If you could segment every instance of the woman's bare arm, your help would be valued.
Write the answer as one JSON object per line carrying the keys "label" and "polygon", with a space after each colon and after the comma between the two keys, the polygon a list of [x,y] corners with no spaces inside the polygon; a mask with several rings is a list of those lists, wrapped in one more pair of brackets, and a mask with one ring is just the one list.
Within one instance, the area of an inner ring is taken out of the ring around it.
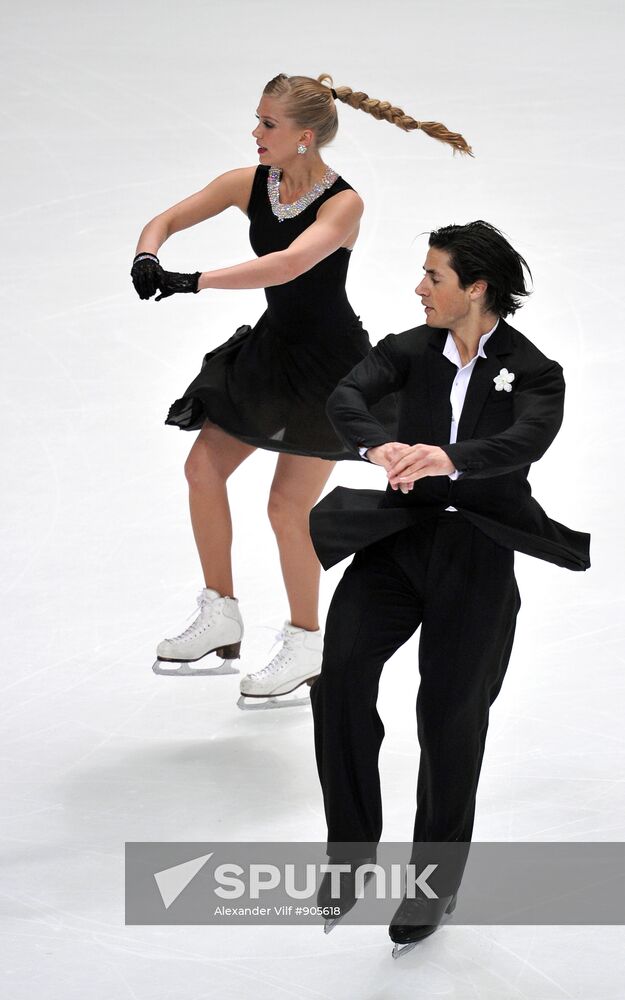
{"label": "woman's bare arm", "polygon": [[268,254],[254,260],[222,269],[204,272],[200,276],[198,286],[200,290],[207,288],[240,289],[264,288],[287,283],[309,270],[344,244],[357,229],[364,207],[362,200],[352,189],[335,195],[320,207],[316,221],[310,226],[284,250]]}
{"label": "woman's bare arm", "polygon": [[151,220],[143,229],[138,242],[136,253],[148,253],[157,254],[160,247],[172,234],[188,228],[217,215],[229,208],[235,206],[246,212],[255,173],[257,167],[243,167],[226,172],[213,180],[206,187],[171,207]]}

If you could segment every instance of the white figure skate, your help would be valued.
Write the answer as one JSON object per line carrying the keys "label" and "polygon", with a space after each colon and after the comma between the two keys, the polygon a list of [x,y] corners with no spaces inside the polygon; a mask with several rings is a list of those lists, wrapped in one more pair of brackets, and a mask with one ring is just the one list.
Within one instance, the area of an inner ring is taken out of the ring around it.
{"label": "white figure skate", "polygon": [[282,647],[266,667],[243,678],[240,685],[241,696],[238,701],[238,707],[244,710],[255,710],[310,705],[309,695],[288,699],[284,697],[304,684],[311,685],[320,672],[323,648],[323,638],[321,630],[310,631],[294,626],[288,620],[278,634],[277,641],[283,641]]}
{"label": "white figure skate", "polygon": [[[244,630],[237,599],[229,597],[223,597],[215,590],[204,588],[197,598],[199,613],[191,625],[177,637],[163,640],[157,647],[157,659],[153,665],[153,671],[158,674],[177,676],[234,674],[240,672],[233,662],[240,657],[240,648]],[[217,667],[191,667],[210,653],[223,657],[223,662]]]}

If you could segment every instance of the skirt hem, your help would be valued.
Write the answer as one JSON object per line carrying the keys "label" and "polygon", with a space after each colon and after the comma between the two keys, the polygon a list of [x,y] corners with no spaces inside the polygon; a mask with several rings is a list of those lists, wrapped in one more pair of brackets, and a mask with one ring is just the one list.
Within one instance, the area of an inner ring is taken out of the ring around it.
{"label": "skirt hem", "polygon": [[[173,404],[164,423],[169,426],[176,426],[183,431],[200,431],[206,421],[212,423],[231,436],[244,443],[254,447],[278,453],[293,454],[303,457],[318,458],[330,461],[354,460],[359,461],[360,457],[345,448],[339,451],[323,451],[260,435],[258,436],[247,434],[230,428],[220,419],[216,419],[209,413],[204,401],[197,396],[185,396]],[[191,405],[190,419],[173,416],[172,412],[176,405]],[[202,407],[202,413],[198,414],[195,403]]]}

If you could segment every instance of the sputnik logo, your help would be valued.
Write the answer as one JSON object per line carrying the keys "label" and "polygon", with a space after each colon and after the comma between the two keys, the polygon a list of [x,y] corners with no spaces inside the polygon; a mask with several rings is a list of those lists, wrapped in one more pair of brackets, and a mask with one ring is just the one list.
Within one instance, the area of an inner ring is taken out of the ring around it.
{"label": "sputnik logo", "polygon": [[154,878],[157,884],[164,905],[167,910],[189,884],[210,858],[214,852],[210,853],[155,873]]}

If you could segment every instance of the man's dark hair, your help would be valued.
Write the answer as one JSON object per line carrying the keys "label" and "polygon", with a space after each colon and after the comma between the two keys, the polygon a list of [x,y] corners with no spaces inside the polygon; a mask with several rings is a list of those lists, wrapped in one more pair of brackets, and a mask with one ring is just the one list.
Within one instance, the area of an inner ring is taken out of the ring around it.
{"label": "man's dark hair", "polygon": [[462,289],[481,278],[489,284],[484,298],[486,310],[503,317],[514,313],[522,304],[519,298],[530,294],[525,282],[524,268],[532,278],[528,264],[495,227],[483,221],[479,220],[463,225],[448,225],[430,233],[429,246],[448,252],[450,265],[457,275]]}

